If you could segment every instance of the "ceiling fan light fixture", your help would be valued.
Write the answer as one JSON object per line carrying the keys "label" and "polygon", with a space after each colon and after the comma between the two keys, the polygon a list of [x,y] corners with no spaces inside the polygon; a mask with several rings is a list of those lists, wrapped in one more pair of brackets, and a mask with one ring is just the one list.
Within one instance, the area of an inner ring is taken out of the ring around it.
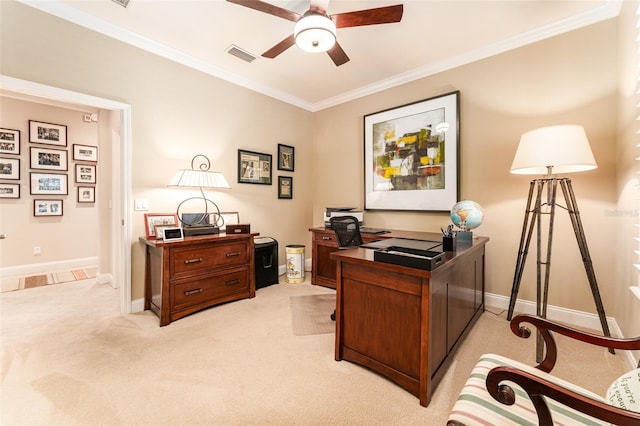
{"label": "ceiling fan light fixture", "polygon": [[325,15],[314,13],[307,13],[296,24],[294,30],[294,34],[296,45],[303,50],[308,52],[315,53],[325,52],[334,46],[336,39],[336,27],[332,20]]}

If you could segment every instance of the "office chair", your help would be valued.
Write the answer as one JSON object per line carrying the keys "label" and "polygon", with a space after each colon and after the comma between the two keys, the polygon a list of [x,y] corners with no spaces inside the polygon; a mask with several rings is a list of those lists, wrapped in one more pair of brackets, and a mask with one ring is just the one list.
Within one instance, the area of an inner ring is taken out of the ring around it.
{"label": "office chair", "polygon": [[[340,216],[338,217],[332,217],[330,220],[331,227],[335,232],[338,242],[339,248],[343,249],[351,247],[357,247],[363,244],[363,240],[360,231],[358,218],[351,216]],[[336,311],[334,311],[330,317],[334,322],[336,319]]]}

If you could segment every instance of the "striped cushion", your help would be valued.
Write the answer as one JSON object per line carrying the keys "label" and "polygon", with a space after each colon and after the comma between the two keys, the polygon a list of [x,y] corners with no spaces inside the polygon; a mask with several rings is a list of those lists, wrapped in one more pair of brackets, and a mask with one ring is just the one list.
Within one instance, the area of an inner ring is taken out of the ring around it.
{"label": "striped cushion", "polygon": [[[449,420],[455,420],[468,426],[477,425],[497,426],[502,425],[525,425],[538,426],[536,411],[527,394],[521,387],[511,382],[504,381],[513,388],[516,395],[516,401],[514,405],[504,405],[492,398],[486,389],[486,378],[489,371],[498,366],[506,366],[516,368],[546,379],[563,387],[600,401],[604,401],[602,397],[578,387],[572,384],[532,367],[510,359],[492,354],[485,354],[480,359],[464,386],[458,399],[449,416]],[[607,425],[607,423],[591,417],[560,404],[549,398],[546,398],[555,425]]]}

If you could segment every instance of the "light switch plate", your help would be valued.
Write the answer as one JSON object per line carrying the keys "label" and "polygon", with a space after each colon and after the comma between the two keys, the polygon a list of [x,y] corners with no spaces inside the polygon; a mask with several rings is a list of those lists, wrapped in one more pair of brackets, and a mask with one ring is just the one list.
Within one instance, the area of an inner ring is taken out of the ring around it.
{"label": "light switch plate", "polygon": [[148,199],[138,199],[134,200],[134,209],[137,211],[148,211],[149,209],[149,203]]}

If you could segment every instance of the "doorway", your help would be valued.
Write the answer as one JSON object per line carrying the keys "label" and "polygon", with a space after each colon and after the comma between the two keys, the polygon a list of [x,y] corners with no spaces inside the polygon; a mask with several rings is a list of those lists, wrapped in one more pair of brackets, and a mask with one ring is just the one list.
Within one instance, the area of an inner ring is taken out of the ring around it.
{"label": "doorway", "polygon": [[129,204],[131,188],[131,106],[127,104],[11,77],[0,75],[0,86],[2,90],[46,101],[55,101],[87,106],[109,112],[108,128],[101,134],[110,136],[111,144],[112,166],[111,175],[110,212],[106,219],[110,225],[101,230],[100,240],[103,241],[98,260],[102,280],[106,280],[115,287],[119,288],[120,310],[123,314],[131,313],[131,235],[130,226],[131,218]]}

